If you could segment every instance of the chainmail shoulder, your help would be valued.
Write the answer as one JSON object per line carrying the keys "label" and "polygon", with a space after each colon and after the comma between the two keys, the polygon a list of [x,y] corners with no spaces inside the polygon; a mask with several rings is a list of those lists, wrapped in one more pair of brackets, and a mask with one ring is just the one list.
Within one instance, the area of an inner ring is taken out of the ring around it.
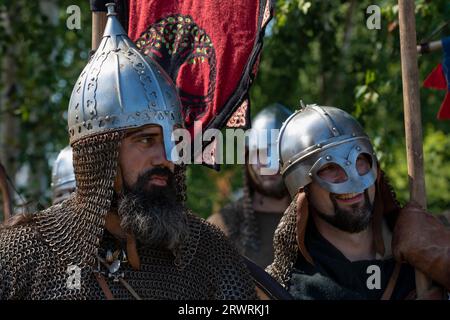
{"label": "chainmail shoulder", "polygon": [[201,218],[191,214],[188,218],[191,230],[201,230],[199,237],[198,246],[195,256],[195,260],[206,262],[206,269],[210,275],[212,281],[215,285],[216,289],[214,295],[214,299],[256,299],[255,286],[249,272],[245,266],[238,251],[220,229]]}
{"label": "chainmail shoulder", "polygon": [[[59,238],[62,242],[52,242],[41,225],[53,212],[57,216],[67,208],[66,205],[57,205],[43,211],[36,213],[32,220],[26,224],[4,228],[0,230],[0,300],[7,299],[47,300],[52,299],[91,299],[99,289],[93,282],[92,266],[89,261],[91,257],[87,258],[91,250],[89,243],[84,243],[81,237],[72,243],[64,250],[62,244],[64,240],[76,238],[76,224],[71,230],[70,223],[61,223],[59,229],[51,231],[60,234]],[[90,279],[82,282],[80,288],[71,288],[67,286],[72,267],[78,268],[81,279]],[[67,221],[72,221],[68,211]]]}
{"label": "chainmail shoulder", "polygon": [[296,239],[297,233],[296,219],[297,203],[297,196],[295,196],[291,203],[284,213],[276,230],[274,236],[274,262],[266,268],[266,271],[283,286],[287,288],[298,253],[298,247]]}
{"label": "chainmail shoulder", "polygon": [[[29,299],[85,299],[94,297],[99,287],[92,284],[93,275],[99,243],[103,233],[105,215],[110,210],[117,164],[118,150],[123,134],[119,132],[108,132],[108,133],[84,139],[72,145],[74,158],[74,167],[77,183],[77,191],[67,200],[35,214],[26,225],[5,228],[0,231],[1,236],[0,262],[2,269],[2,277],[8,278],[0,284],[1,288],[0,298]],[[81,279],[88,279],[75,288],[66,285],[72,268],[78,269]]]}
{"label": "chainmail shoulder", "polygon": [[0,300],[16,297],[31,298],[26,286],[35,276],[32,272],[37,269],[34,261],[39,261],[37,258],[44,256],[48,250],[43,244],[35,228],[29,225],[21,225],[19,226],[0,229]]}

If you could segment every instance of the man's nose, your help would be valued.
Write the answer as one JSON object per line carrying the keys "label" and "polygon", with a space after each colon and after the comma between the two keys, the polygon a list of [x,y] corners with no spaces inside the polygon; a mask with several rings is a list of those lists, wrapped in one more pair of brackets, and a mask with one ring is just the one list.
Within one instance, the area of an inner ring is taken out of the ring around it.
{"label": "man's nose", "polygon": [[171,162],[167,159],[165,151],[164,144],[160,144],[158,151],[154,157],[153,156],[152,166],[157,167],[157,166],[162,167],[170,168]]}
{"label": "man's nose", "polygon": [[346,175],[344,170],[343,169],[339,169],[338,172],[336,179],[336,182],[340,183],[346,181],[347,179],[347,175]]}
{"label": "man's nose", "polygon": [[346,181],[347,179],[347,175],[342,167],[337,167],[335,173],[333,181],[335,183],[341,183]]}

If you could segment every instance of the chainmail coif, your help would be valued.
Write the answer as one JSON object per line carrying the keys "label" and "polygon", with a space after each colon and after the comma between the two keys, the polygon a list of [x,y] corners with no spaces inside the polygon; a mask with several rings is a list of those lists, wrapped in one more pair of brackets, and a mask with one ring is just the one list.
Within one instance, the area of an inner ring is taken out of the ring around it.
{"label": "chainmail coif", "polygon": [[296,195],[282,217],[274,235],[274,262],[266,268],[266,271],[276,280],[285,287],[287,286],[291,276],[292,270],[297,259],[298,249],[296,238],[297,236],[296,216],[297,208],[297,195]]}
{"label": "chainmail coif", "polygon": [[[114,182],[116,175],[119,145],[123,136],[123,132],[112,132],[80,140],[73,145],[74,166],[77,183],[77,190],[71,198],[36,214],[24,221],[0,230],[0,299],[104,299],[105,296],[96,279],[94,272],[98,269],[97,254],[103,249],[117,241],[108,232],[104,232],[105,217],[110,209],[114,193]],[[143,299],[256,299],[253,283],[249,274],[236,251],[219,230],[203,220],[187,212],[189,231],[188,239],[182,245],[180,254],[176,258],[169,250],[153,247],[136,246],[142,263],[140,269],[135,271],[126,263],[121,268],[124,278]],[[115,298],[122,299],[132,298],[129,292],[119,283],[108,280],[108,284]],[[80,286],[75,288],[67,285],[71,273],[67,271],[70,266],[80,267]],[[178,170],[176,175],[178,198],[185,201],[184,170]]]}

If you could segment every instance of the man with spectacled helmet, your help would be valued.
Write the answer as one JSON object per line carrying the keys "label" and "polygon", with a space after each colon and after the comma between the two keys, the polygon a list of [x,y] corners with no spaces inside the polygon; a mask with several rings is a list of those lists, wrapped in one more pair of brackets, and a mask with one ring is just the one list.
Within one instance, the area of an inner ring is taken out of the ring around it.
{"label": "man with spectacled helmet", "polygon": [[[440,285],[449,288],[449,239],[445,229],[439,221],[416,205],[410,204],[403,208],[399,206],[394,193],[381,169],[369,138],[355,119],[346,112],[338,108],[308,105],[295,113],[285,122],[280,132],[279,147],[281,173],[293,200],[281,220],[274,237],[275,259],[266,270],[297,299],[442,299],[445,293],[440,286],[434,286],[427,291],[426,296],[416,297],[414,267],[424,272]],[[427,249],[432,242],[436,249]],[[432,239],[432,231],[439,239]],[[409,230],[417,232],[414,236]]]}

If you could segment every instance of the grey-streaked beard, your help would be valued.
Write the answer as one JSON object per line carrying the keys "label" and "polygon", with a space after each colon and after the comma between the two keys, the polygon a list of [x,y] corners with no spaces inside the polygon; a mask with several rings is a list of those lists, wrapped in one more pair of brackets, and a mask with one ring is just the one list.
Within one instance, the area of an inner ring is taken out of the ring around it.
{"label": "grey-streaked beard", "polygon": [[[177,200],[173,173],[169,170],[165,168],[153,168],[138,177],[137,182],[131,186],[124,186],[124,189],[118,200],[118,214],[121,219],[121,226],[125,231],[133,233],[137,240],[140,244],[165,248],[171,251],[175,254],[179,251],[181,245],[187,237],[189,233],[186,214],[184,206]],[[167,186],[162,187],[158,186],[149,186],[150,177],[155,174],[168,177]]]}

